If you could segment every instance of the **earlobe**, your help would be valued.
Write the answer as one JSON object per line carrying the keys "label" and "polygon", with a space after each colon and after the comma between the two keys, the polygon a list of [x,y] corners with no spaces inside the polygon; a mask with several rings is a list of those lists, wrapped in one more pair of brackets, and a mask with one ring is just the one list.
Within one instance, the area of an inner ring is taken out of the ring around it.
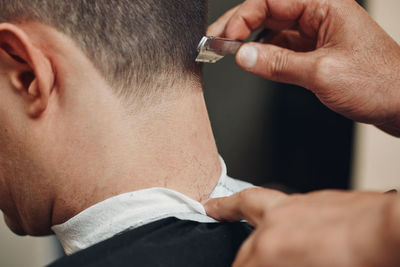
{"label": "earlobe", "polygon": [[34,118],[38,117],[46,110],[48,103],[49,94],[45,94],[45,95],[41,94],[41,90],[39,88],[37,78],[30,83],[30,84],[28,88],[28,93],[32,100],[29,105],[27,111],[29,116],[34,117]]}
{"label": "earlobe", "polygon": [[38,80],[34,73],[29,71],[27,71],[19,74],[14,80],[15,88],[20,91],[26,95],[25,103],[26,101],[26,110],[28,115],[33,118],[39,117],[46,109],[48,104],[48,100],[50,92],[44,92],[40,89]]}
{"label": "earlobe", "polygon": [[42,52],[38,47],[36,47],[27,34],[17,26],[3,22],[0,26],[0,49],[2,53],[7,55],[10,62],[7,66],[8,70],[6,70],[11,84],[16,91],[23,97],[27,113],[31,117],[38,117],[46,110],[51,93],[54,86],[55,78],[55,74],[52,68],[50,61]]}

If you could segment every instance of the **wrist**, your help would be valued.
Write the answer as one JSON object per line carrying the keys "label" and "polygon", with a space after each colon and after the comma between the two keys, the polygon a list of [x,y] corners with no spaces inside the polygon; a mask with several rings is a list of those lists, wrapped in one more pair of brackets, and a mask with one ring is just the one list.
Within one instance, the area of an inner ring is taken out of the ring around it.
{"label": "wrist", "polygon": [[[387,100],[386,106],[382,106],[382,110],[386,110],[388,113],[385,120],[379,124],[375,125],[380,129],[396,137],[400,137],[400,64],[398,64],[391,73],[393,74],[391,80],[388,81],[389,87],[392,88],[388,91],[393,93],[387,95],[391,98]],[[399,56],[398,60],[400,60],[400,46],[398,46]]]}
{"label": "wrist", "polygon": [[387,133],[396,137],[400,137],[400,112],[399,114],[395,116],[390,120],[389,120],[382,124],[378,125],[376,125],[377,127]]}

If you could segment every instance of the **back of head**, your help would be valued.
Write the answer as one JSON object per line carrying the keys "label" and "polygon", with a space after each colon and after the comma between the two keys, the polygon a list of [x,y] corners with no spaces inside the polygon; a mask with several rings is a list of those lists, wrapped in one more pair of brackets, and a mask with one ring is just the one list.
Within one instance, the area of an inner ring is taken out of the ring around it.
{"label": "back of head", "polygon": [[34,21],[49,25],[66,34],[74,40],[81,48],[117,94],[126,99],[135,100],[149,98],[153,99],[172,86],[174,82],[199,76],[201,67],[195,63],[196,47],[206,29],[207,0],[70,0],[66,1],[48,0],[2,0],[0,4],[0,22],[12,22],[16,23]]}

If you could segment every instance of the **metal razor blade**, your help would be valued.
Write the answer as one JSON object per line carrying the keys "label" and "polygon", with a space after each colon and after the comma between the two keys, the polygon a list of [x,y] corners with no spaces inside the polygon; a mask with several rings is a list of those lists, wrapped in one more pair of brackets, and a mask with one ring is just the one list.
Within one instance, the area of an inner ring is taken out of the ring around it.
{"label": "metal razor blade", "polygon": [[[224,57],[229,54],[236,54],[241,46],[246,42],[221,38],[210,36],[204,36],[200,42],[197,49],[198,55],[195,62],[215,63]],[[255,38],[250,41],[254,42],[268,43],[271,38],[271,30],[265,28],[260,30],[259,32],[255,34]]]}
{"label": "metal razor blade", "polygon": [[245,43],[244,42],[215,37],[209,36],[204,36],[200,42],[197,49],[198,55],[195,62],[211,63],[215,63],[227,55],[232,54],[236,54],[241,46]]}

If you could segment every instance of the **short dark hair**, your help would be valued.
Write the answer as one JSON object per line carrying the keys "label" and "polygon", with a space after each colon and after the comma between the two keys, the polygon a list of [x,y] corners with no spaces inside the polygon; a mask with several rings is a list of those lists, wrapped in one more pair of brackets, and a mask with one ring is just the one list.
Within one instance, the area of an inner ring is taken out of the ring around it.
{"label": "short dark hair", "polygon": [[[49,25],[68,35],[78,44],[111,86],[116,87],[117,93],[125,97],[144,97],[152,94],[151,90],[161,90],[160,86],[166,87],[178,77],[184,77],[189,74],[198,74],[200,66],[195,63],[196,51],[196,46],[205,32],[207,20],[207,0],[0,0],[0,22],[22,22],[35,21]],[[133,87],[138,90],[129,90]]]}

